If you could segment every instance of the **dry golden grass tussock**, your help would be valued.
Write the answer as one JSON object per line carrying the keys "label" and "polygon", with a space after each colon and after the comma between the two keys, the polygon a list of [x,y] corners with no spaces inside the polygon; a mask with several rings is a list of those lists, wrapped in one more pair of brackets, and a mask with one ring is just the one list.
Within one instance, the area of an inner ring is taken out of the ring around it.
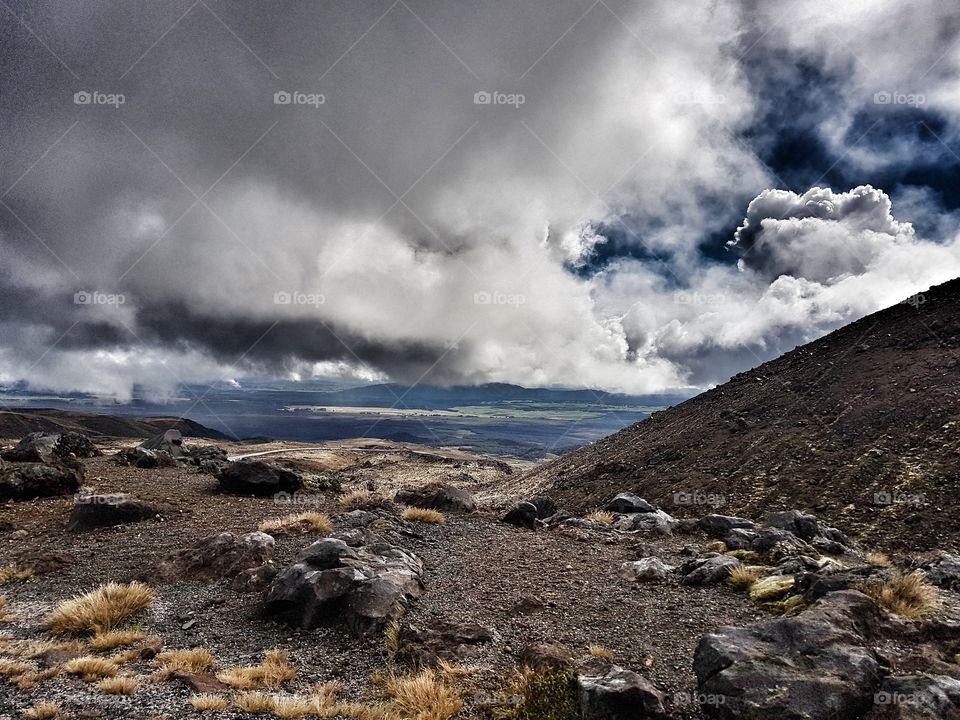
{"label": "dry golden grass tussock", "polygon": [[244,712],[257,713],[268,713],[273,711],[274,705],[274,700],[273,696],[267,693],[259,692],[246,692],[238,694],[234,697],[233,702],[235,708]]}
{"label": "dry golden grass tussock", "polygon": [[209,712],[226,710],[229,705],[228,701],[222,696],[208,693],[194,695],[189,698],[189,702],[193,709],[199,712]]}
{"label": "dry golden grass tussock", "polygon": [[588,649],[590,656],[607,661],[612,661],[614,658],[614,652],[606,647],[598,645],[590,645]]}
{"label": "dry golden grass tussock", "polygon": [[889,567],[893,564],[886,554],[878,552],[870,552],[865,555],[865,561],[868,565],[876,567]]}
{"label": "dry golden grass tussock", "polygon": [[387,651],[392,657],[400,651],[401,647],[400,635],[401,627],[399,623],[395,621],[388,624],[384,632],[384,640]]}
{"label": "dry golden grass tussock", "polygon": [[0,624],[13,622],[16,616],[10,608],[8,600],[5,595],[0,594]]}
{"label": "dry golden grass tussock", "polygon": [[216,662],[214,657],[208,650],[201,648],[193,648],[191,649],[182,649],[170,650],[159,653],[155,659],[155,664],[159,667],[158,676],[162,679],[166,679],[176,673],[197,673],[214,669]]}
{"label": "dry golden grass tussock", "polygon": [[38,704],[23,711],[23,717],[32,720],[51,720],[60,716],[60,707],[55,703],[46,702]]}
{"label": "dry golden grass tussock", "polygon": [[146,636],[144,632],[131,630],[114,630],[96,634],[89,642],[90,647],[95,650],[111,650],[120,647],[134,644],[144,639]]}
{"label": "dry golden grass tussock", "polygon": [[154,600],[154,593],[147,585],[135,581],[128,584],[107,583],[88,593],[74,597],[61,603],[46,619],[46,626],[54,634],[104,633],[109,631],[117,624],[141,612],[150,606]]}
{"label": "dry golden grass tussock", "polygon": [[16,678],[36,669],[33,665],[21,661],[17,661],[4,658],[0,658],[0,677]]}
{"label": "dry golden grass tussock", "polygon": [[21,567],[15,564],[8,564],[0,566],[0,585],[2,585],[31,578],[34,574],[33,569]]}
{"label": "dry golden grass tussock", "polygon": [[433,670],[427,669],[415,675],[401,677],[391,676],[384,681],[384,690],[390,700],[390,709],[396,712],[400,717],[421,720],[447,720],[460,711],[463,706],[463,702],[457,690],[447,684]]}
{"label": "dry golden grass tussock", "polygon": [[135,679],[130,677],[116,677],[112,678],[107,678],[97,683],[96,688],[101,692],[106,694],[123,695],[132,695],[136,693],[138,685]]}
{"label": "dry golden grass tussock", "polygon": [[277,650],[270,650],[265,653],[265,659],[260,665],[252,666],[239,666],[227,669],[216,676],[218,680],[237,689],[248,690],[263,688],[276,688],[295,678],[297,672],[290,663],[286,652]]}
{"label": "dry golden grass tussock", "polygon": [[383,502],[383,498],[379,495],[375,493],[367,491],[353,491],[339,498],[340,505],[351,510],[356,509],[363,509]]}
{"label": "dry golden grass tussock", "polygon": [[273,535],[292,534],[314,534],[327,535],[332,531],[333,525],[328,515],[316,512],[305,512],[298,514],[294,514],[265,521],[258,526],[259,531]]}
{"label": "dry golden grass tussock", "polygon": [[403,519],[409,521],[436,524],[442,523],[446,521],[446,516],[442,513],[435,510],[413,507],[409,507],[402,512]]}
{"label": "dry golden grass tussock", "polygon": [[736,588],[745,590],[750,588],[763,574],[763,568],[756,566],[741,566],[743,565],[732,568],[729,573],[727,580],[729,584]]}
{"label": "dry golden grass tussock", "polygon": [[585,516],[585,519],[591,521],[606,524],[612,524],[614,520],[614,514],[607,512],[601,512],[592,512]]}
{"label": "dry golden grass tussock", "polygon": [[23,657],[32,658],[38,657],[52,651],[58,651],[79,654],[87,651],[87,645],[83,641],[77,640],[35,640],[37,641],[24,642],[23,646],[17,651],[18,655]]}
{"label": "dry golden grass tussock", "polygon": [[906,575],[900,574],[879,582],[868,583],[861,587],[862,591],[873,599],[877,604],[891,612],[908,619],[919,619],[930,616],[940,608],[941,602],[938,590],[921,575],[916,573]]}
{"label": "dry golden grass tussock", "polygon": [[119,671],[119,667],[114,663],[106,659],[92,656],[82,656],[68,661],[64,664],[62,669],[65,673],[73,675],[80,675],[83,680],[87,682],[91,682],[104,678],[111,678],[116,676]]}

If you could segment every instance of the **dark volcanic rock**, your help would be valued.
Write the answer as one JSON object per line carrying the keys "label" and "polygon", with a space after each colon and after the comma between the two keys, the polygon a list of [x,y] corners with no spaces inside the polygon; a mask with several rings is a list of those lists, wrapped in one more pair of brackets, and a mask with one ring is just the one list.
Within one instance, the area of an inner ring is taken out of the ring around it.
{"label": "dark volcanic rock", "polygon": [[493,640],[493,633],[489,629],[474,623],[458,623],[446,621],[436,621],[425,627],[408,625],[400,629],[398,640],[398,658],[416,666],[424,667],[435,665],[441,660],[455,664],[474,656],[478,645]]}
{"label": "dark volcanic rock", "polygon": [[408,487],[402,489],[395,494],[394,502],[421,508],[459,512],[473,512],[477,507],[471,492],[442,483],[431,483],[424,486],[414,488]]}
{"label": "dark volcanic rock", "polygon": [[302,478],[296,473],[273,463],[252,460],[233,462],[223,467],[216,476],[221,488],[225,491],[238,494],[250,494],[260,496],[271,496],[280,493],[296,493],[302,486]]}
{"label": "dark volcanic rock", "polygon": [[941,675],[922,674],[910,676],[890,676],[884,679],[882,686],[873,696],[874,708],[867,720],[960,720],[960,681],[952,677]]}
{"label": "dark volcanic rock", "polygon": [[161,451],[150,450],[138,447],[124,449],[118,452],[115,456],[116,462],[122,465],[128,465],[137,467],[143,469],[148,469],[158,467],[170,467],[176,465],[176,461],[168,453]]}
{"label": "dark volcanic rock", "polygon": [[128,494],[118,493],[119,494],[81,495],[76,497],[68,525],[68,531],[76,531],[142,521],[154,517],[161,512],[160,508],[141,501]]}
{"label": "dark volcanic rock", "polygon": [[192,546],[169,554],[158,566],[154,576],[165,582],[176,582],[184,580],[214,580],[222,578],[232,578],[241,572],[248,569],[258,567],[272,558],[275,541],[270,535],[259,532],[252,532],[238,537],[228,531],[204,539]]}
{"label": "dark volcanic rock", "polygon": [[960,590],[960,556],[943,552],[934,560],[929,562],[922,566],[927,579],[934,585],[951,590]]}
{"label": "dark volcanic rock", "polygon": [[710,718],[756,720],[835,720],[861,717],[873,707],[873,694],[880,688],[882,669],[878,658],[865,639],[881,622],[879,610],[869,598],[855,590],[832,594],[819,605],[796,616],[778,619],[743,628],[725,628],[701,638],[695,653],[694,670],[698,679],[698,692],[704,695],[723,698],[723,703],[703,704],[703,712]]}
{"label": "dark volcanic rock", "polygon": [[0,468],[0,500],[23,500],[76,493],[83,479],[81,471],[61,464],[20,464],[15,466]]}
{"label": "dark volcanic rock", "polygon": [[646,513],[653,512],[657,509],[645,500],[635,495],[628,493],[621,493],[608,502],[604,508],[606,511],[610,512],[626,514],[631,513]]}
{"label": "dark volcanic rock", "polygon": [[522,650],[519,657],[519,664],[524,667],[529,668],[537,672],[547,672],[566,669],[572,667],[574,663],[574,655],[568,647],[558,642],[529,643]]}
{"label": "dark volcanic rock", "polygon": [[522,501],[514,504],[502,518],[502,521],[509,524],[530,529],[535,530],[537,526],[537,507],[530,502]]}
{"label": "dark volcanic rock", "polygon": [[685,563],[680,568],[680,572],[683,576],[681,583],[685,585],[704,585],[715,584],[726,581],[732,568],[742,565],[740,561],[728,555],[718,555],[711,557],[704,557],[696,558]]}
{"label": "dark volcanic rock", "polygon": [[408,603],[423,593],[423,565],[419,558],[404,549],[385,543],[373,544],[363,548],[352,548],[339,540],[327,538],[311,545],[301,552],[295,563],[282,571],[275,579],[266,594],[263,612],[266,617],[305,629],[343,624],[358,631],[381,625],[402,615]]}
{"label": "dark volcanic rock", "polygon": [[556,514],[558,509],[554,500],[547,496],[533,496],[527,500],[537,508],[537,519],[544,520]]}
{"label": "dark volcanic rock", "polygon": [[751,530],[755,528],[755,523],[748,519],[737,517],[714,514],[710,514],[701,518],[698,522],[698,526],[711,537],[722,538],[729,534],[732,529],[744,529]]}
{"label": "dark volcanic rock", "polygon": [[577,678],[582,720],[634,720],[638,718],[654,718],[666,716],[663,701],[663,695],[654,685],[636,673],[614,665],[606,674],[597,676],[581,676]]}
{"label": "dark volcanic rock", "polygon": [[37,432],[27,435],[14,447],[2,453],[2,459],[14,462],[29,462],[52,463],[72,455],[77,458],[89,458],[100,454],[94,444],[84,434],[73,431],[68,431],[63,433],[49,433]]}
{"label": "dark volcanic rock", "polygon": [[183,440],[180,431],[175,429],[171,429],[147,439],[138,446],[143,449],[148,450],[164,452],[176,459],[186,454],[186,450],[183,446]]}
{"label": "dark volcanic rock", "polygon": [[651,533],[670,536],[679,523],[676,519],[662,510],[655,510],[651,512],[639,512],[626,515],[617,519],[614,524],[615,529],[628,532]]}

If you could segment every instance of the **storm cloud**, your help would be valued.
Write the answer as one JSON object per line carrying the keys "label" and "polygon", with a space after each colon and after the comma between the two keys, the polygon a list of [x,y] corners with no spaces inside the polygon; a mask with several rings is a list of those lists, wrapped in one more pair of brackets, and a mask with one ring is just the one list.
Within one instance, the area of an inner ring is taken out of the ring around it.
{"label": "storm cloud", "polygon": [[[937,180],[909,179],[911,165],[956,167],[960,12],[931,1],[907,8],[895,3],[808,3],[781,16],[765,4],[585,1],[467,4],[420,0],[339,3],[171,1],[138,6],[72,1],[55,3],[10,2],[0,13],[0,159],[0,381],[26,380],[37,388],[87,391],[127,400],[135,387],[162,397],[179,383],[256,375],[295,377],[330,374],[411,382],[556,384],[638,392],[707,385],[960,272],[954,210]],[[801,127],[824,161],[794,158],[777,143]],[[804,98],[809,114],[773,113],[774,92]]]}

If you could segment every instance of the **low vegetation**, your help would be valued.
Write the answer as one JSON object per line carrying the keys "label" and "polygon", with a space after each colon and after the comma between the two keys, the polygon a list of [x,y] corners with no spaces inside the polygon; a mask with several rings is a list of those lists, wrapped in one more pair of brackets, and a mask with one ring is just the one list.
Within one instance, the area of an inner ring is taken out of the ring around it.
{"label": "low vegetation", "polygon": [[434,670],[426,669],[415,675],[407,676],[390,676],[384,680],[384,691],[389,698],[391,708],[400,718],[414,718],[418,720],[446,720],[459,712],[463,706],[463,702],[457,690],[447,683]]}
{"label": "low vegetation", "polygon": [[120,647],[131,645],[144,639],[145,633],[134,630],[115,630],[96,634],[89,642],[90,647],[95,650],[111,650]]}
{"label": "low vegetation", "polygon": [[415,507],[409,507],[402,512],[403,519],[410,521],[437,524],[445,522],[446,516],[441,512],[434,510]]}
{"label": "low vegetation", "polygon": [[745,590],[750,588],[763,574],[763,569],[757,566],[745,566],[741,565],[733,568],[730,572],[727,580],[729,584],[738,589]]}
{"label": "low vegetation", "polygon": [[886,554],[878,552],[870,552],[865,555],[865,561],[868,565],[876,567],[890,567],[892,564],[889,558]]}
{"label": "low vegetation", "polygon": [[909,619],[920,619],[930,616],[938,610],[941,605],[938,589],[917,573],[896,575],[886,580],[864,584],[861,589],[879,605],[893,613]]}
{"label": "low vegetation", "polygon": [[305,512],[268,520],[260,524],[259,531],[273,535],[294,534],[311,534],[328,535],[332,530],[332,523],[328,515],[316,512]]}
{"label": "low vegetation", "polygon": [[213,655],[207,650],[200,648],[178,649],[161,652],[155,657],[155,663],[159,667],[158,674],[159,679],[166,679],[177,673],[192,674],[211,670],[215,667],[216,661]]}
{"label": "low vegetation", "polygon": [[601,512],[592,512],[585,516],[585,519],[591,521],[606,524],[612,524],[614,520],[614,514],[607,512]]}
{"label": "low vegetation", "polygon": [[106,694],[125,695],[132,695],[136,693],[138,686],[135,679],[128,677],[114,677],[104,679],[97,683],[96,688],[101,692]]}
{"label": "low vegetation", "polygon": [[116,625],[150,607],[154,600],[154,593],[149,587],[142,583],[134,581],[128,584],[107,583],[88,593],[74,597],[61,603],[46,619],[46,626],[53,634],[96,634],[108,632]]}
{"label": "low vegetation", "polygon": [[68,661],[64,664],[62,669],[65,674],[80,675],[85,682],[92,682],[104,678],[113,678],[119,673],[119,667],[111,661],[106,659],[92,656],[82,656]]}
{"label": "low vegetation", "polygon": [[22,568],[15,564],[7,564],[0,566],[0,585],[3,585],[14,582],[28,579],[32,577],[35,572],[29,568]]}
{"label": "low vegetation", "polygon": [[366,509],[377,505],[383,502],[383,498],[379,495],[375,493],[367,491],[354,491],[339,498],[339,503],[346,508],[351,510],[358,509]]}
{"label": "low vegetation", "polygon": [[278,650],[266,651],[264,660],[260,665],[252,666],[239,666],[230,668],[218,674],[217,679],[226,684],[237,689],[248,690],[264,688],[276,688],[295,678],[296,670],[290,663],[286,652]]}
{"label": "low vegetation", "polygon": [[24,710],[23,717],[29,720],[51,720],[60,717],[60,707],[56,703],[44,702]]}
{"label": "low vegetation", "polygon": [[579,720],[579,705],[575,690],[573,670],[557,670],[545,672],[538,672],[528,669],[521,670],[509,689],[509,694],[520,698],[518,702],[503,710],[500,714],[501,720]]}
{"label": "low vegetation", "polygon": [[193,709],[199,712],[209,712],[226,710],[229,706],[228,701],[223,696],[207,693],[190,696],[189,702]]}
{"label": "low vegetation", "polygon": [[588,649],[590,656],[607,661],[613,661],[615,656],[613,651],[603,646],[597,645],[590,645]]}

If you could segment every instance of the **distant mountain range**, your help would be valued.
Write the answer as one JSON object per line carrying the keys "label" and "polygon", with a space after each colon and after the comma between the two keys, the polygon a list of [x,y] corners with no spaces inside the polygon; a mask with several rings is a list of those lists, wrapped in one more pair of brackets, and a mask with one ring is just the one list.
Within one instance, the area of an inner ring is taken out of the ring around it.
{"label": "distant mountain range", "polygon": [[172,417],[132,418],[90,413],[74,412],[48,408],[25,408],[25,409],[0,411],[0,438],[18,439],[32,432],[43,432],[54,433],[70,431],[82,432],[95,440],[106,438],[147,438],[169,429],[178,429],[186,437],[204,438],[216,440],[230,439],[226,435],[190,420]]}

